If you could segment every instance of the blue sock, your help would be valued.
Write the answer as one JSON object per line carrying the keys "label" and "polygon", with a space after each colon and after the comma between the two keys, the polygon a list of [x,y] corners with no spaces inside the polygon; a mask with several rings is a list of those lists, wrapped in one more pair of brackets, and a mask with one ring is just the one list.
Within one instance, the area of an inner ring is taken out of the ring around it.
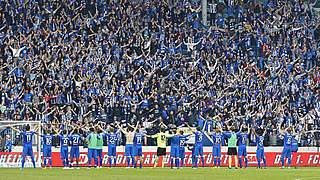
{"label": "blue sock", "polygon": [[218,165],[220,168],[221,161],[219,157],[218,160]]}
{"label": "blue sock", "polygon": [[291,157],[289,157],[288,160],[288,166],[291,166]]}
{"label": "blue sock", "polygon": [[91,165],[91,158],[89,158],[88,161],[88,167],[92,166]]}
{"label": "blue sock", "polygon": [[172,169],[173,167],[173,158],[170,159],[170,165]]}
{"label": "blue sock", "polygon": [[202,155],[201,159],[202,163],[202,167],[204,167],[205,161],[204,162],[204,157]]}
{"label": "blue sock", "polygon": [[100,166],[102,166],[102,157],[100,157]]}
{"label": "blue sock", "polygon": [[245,167],[248,167],[248,161],[247,157],[244,158],[245,162]]}
{"label": "blue sock", "polygon": [[51,168],[52,166],[52,159],[50,157],[49,162]]}
{"label": "blue sock", "polygon": [[22,168],[24,168],[25,162],[25,157],[22,157]]}
{"label": "blue sock", "polygon": [[132,167],[135,165],[135,160],[133,156],[131,159],[132,163],[131,161]]}
{"label": "blue sock", "polygon": [[116,166],[116,157],[114,157],[113,160],[113,166]]}
{"label": "blue sock", "polygon": [[214,158],[214,166],[217,166],[217,158]]}
{"label": "blue sock", "polygon": [[127,157],[127,167],[130,167],[130,157]]}
{"label": "blue sock", "polygon": [[34,168],[36,168],[35,161],[33,156],[31,156],[31,160]]}
{"label": "blue sock", "polygon": [[99,166],[98,165],[98,157],[95,157],[94,160],[95,167]]}
{"label": "blue sock", "polygon": [[138,160],[134,162],[134,168],[138,167],[137,166],[137,162]]}
{"label": "blue sock", "polygon": [[178,158],[176,158],[176,167],[180,168],[179,167],[180,163],[180,159]]}
{"label": "blue sock", "polygon": [[284,165],[284,157],[281,157],[281,163],[283,167]]}
{"label": "blue sock", "polygon": [[140,164],[139,165],[141,169],[142,167],[142,162],[140,158],[139,162],[140,160]]}
{"label": "blue sock", "polygon": [[112,160],[109,156],[108,160],[109,162],[109,166],[111,169],[112,164]]}
{"label": "blue sock", "polygon": [[261,161],[259,157],[257,161],[258,161],[258,168],[260,168],[262,166],[260,165]]}
{"label": "blue sock", "polygon": [[69,161],[67,157],[65,161],[66,161],[66,166],[70,165],[69,164]]}
{"label": "blue sock", "polygon": [[179,166],[183,167],[184,165],[184,159],[182,157],[181,161],[181,165]]}
{"label": "blue sock", "polygon": [[198,159],[199,161],[198,157],[195,157],[195,167],[198,167]]}
{"label": "blue sock", "polygon": [[195,158],[196,157],[192,156],[192,166],[195,166]]}
{"label": "blue sock", "polygon": [[44,158],[44,167],[48,166],[47,165],[47,158]]}
{"label": "blue sock", "polygon": [[242,167],[242,157],[239,157],[239,165],[241,169]]}
{"label": "blue sock", "polygon": [[266,167],[266,158],[264,157],[263,159],[264,167]]}

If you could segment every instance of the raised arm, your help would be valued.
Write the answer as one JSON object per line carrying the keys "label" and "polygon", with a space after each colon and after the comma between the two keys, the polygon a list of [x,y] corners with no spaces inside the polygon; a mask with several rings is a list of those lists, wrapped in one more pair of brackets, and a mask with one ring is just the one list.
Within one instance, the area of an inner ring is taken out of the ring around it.
{"label": "raised arm", "polygon": [[192,131],[193,133],[197,132],[193,130],[188,124],[189,123],[185,123],[185,126],[186,124],[190,131]]}
{"label": "raised arm", "polygon": [[134,132],[136,132],[138,128],[139,124],[139,120],[136,124],[135,129],[134,127]]}
{"label": "raised arm", "polygon": [[266,127],[263,133],[263,136],[265,136],[267,132],[267,129],[269,128]]}
{"label": "raised arm", "polygon": [[116,127],[119,128],[119,129],[122,133],[127,134],[127,132],[118,124],[116,124]]}
{"label": "raised arm", "polygon": [[17,129],[12,126],[8,126],[15,131],[20,132],[18,133],[23,132],[21,130]]}
{"label": "raised arm", "polygon": [[253,127],[252,126],[252,131],[255,136],[259,136],[258,135]]}

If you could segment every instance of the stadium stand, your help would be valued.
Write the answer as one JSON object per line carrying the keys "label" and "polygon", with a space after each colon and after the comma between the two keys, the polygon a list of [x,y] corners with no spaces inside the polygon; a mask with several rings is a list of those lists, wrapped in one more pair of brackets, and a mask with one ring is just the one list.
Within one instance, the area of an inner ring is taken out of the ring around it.
{"label": "stadium stand", "polygon": [[[201,21],[201,2],[179,1],[165,1],[131,0],[106,1],[102,0],[88,1],[63,0],[59,1],[33,0],[26,1],[12,0],[1,0],[0,5],[0,114],[1,120],[42,121],[46,128],[56,127],[66,129],[71,126],[92,126],[99,121],[106,129],[118,122],[125,124],[134,124],[139,121],[141,126],[150,134],[157,132],[160,127],[172,128],[184,127],[186,122],[193,127],[214,128],[220,126],[232,125],[238,129],[243,123],[253,127],[265,127],[269,122],[273,125],[267,132],[268,145],[281,145],[277,135],[278,127],[294,126],[299,135],[299,146],[319,146],[320,142],[320,93],[320,40],[320,17],[313,8],[317,1],[247,0],[211,1],[208,17],[209,25],[204,26]],[[250,143],[256,142],[254,136],[250,136]],[[148,139],[148,145],[153,145],[154,141]],[[5,132],[0,135],[5,139]]]}

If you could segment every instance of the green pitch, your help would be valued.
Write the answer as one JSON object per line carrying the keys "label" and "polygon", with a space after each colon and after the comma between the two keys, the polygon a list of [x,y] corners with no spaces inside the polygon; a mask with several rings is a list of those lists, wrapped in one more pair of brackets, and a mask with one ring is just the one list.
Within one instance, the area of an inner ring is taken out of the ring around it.
{"label": "green pitch", "polygon": [[189,168],[179,169],[159,168],[153,169],[151,168],[135,169],[115,168],[111,169],[106,168],[98,169],[89,169],[83,168],[79,170],[71,170],[73,169],[64,170],[60,168],[55,168],[51,169],[27,169],[23,170],[17,169],[0,169],[0,180],[92,180],[108,180],[112,179],[119,180],[172,180],[178,179],[189,180],[205,180],[209,179],[237,180],[307,180],[320,180],[320,168],[309,168],[287,169],[272,168],[264,169],[258,169],[254,168],[231,170],[224,168],[217,169],[211,168],[205,168],[193,169]]}

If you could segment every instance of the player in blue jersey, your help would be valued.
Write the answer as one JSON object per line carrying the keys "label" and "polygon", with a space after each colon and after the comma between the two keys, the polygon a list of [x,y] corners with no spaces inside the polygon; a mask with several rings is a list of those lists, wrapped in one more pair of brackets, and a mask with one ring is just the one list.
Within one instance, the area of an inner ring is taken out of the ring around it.
{"label": "player in blue jersey", "polygon": [[212,135],[213,148],[212,151],[214,159],[214,166],[218,168],[219,166],[220,168],[221,162],[221,147],[224,140],[224,135],[222,134],[222,130],[221,128],[217,128],[215,133],[209,134]]}
{"label": "player in blue jersey", "polygon": [[70,152],[70,169],[74,161],[75,158],[76,160],[76,167],[78,170],[79,166],[80,149],[79,147],[81,143],[82,139],[81,141],[81,135],[80,137],[78,129],[74,129],[70,134],[71,134],[69,137],[71,147]]}
{"label": "player in blue jersey", "polygon": [[244,158],[245,164],[245,168],[249,167],[248,166],[248,164],[247,151],[246,146],[249,134],[250,134],[250,128],[248,128],[244,125],[241,125],[240,131],[237,133],[238,143],[238,153],[239,165],[241,169],[242,167],[242,158]]}
{"label": "player in blue jersey", "polygon": [[30,130],[30,125],[26,125],[25,130],[26,131],[21,131],[11,126],[12,129],[18,132],[22,135],[23,140],[23,144],[22,161],[22,169],[24,169],[25,162],[25,158],[28,156],[30,156],[34,169],[36,167],[33,153],[32,144],[33,138],[35,134],[38,134],[35,132]]}
{"label": "player in blue jersey", "polygon": [[49,159],[50,169],[52,166],[52,147],[53,137],[54,137],[50,130],[47,130],[45,134],[43,136],[42,134],[43,142],[43,156],[44,168],[48,167],[47,166],[47,162]]}
{"label": "player in blue jersey", "polygon": [[260,129],[257,130],[257,131],[254,129],[252,129],[252,132],[255,134],[256,138],[256,144],[257,146],[256,155],[258,163],[258,168],[261,168],[261,159],[263,160],[264,168],[266,168],[266,159],[264,151],[264,141],[267,130],[267,128],[264,129],[266,130]]}
{"label": "player in blue jersey", "polygon": [[207,114],[205,124],[204,122],[203,128],[204,126],[204,131],[211,132],[213,131],[214,127],[214,122],[209,116],[209,114]]}
{"label": "player in blue jersey", "polygon": [[139,164],[140,168],[142,168],[143,162],[142,151],[142,147],[145,141],[145,135],[143,133],[139,132],[138,131],[135,135],[134,140],[134,148],[135,164],[135,168],[137,167],[137,163],[139,159]]}
{"label": "player in blue jersey", "polygon": [[69,150],[68,152],[69,140],[69,136],[67,132],[67,130],[63,130],[62,133],[63,134],[58,135],[60,142],[60,158],[63,164],[63,169],[67,169],[69,164],[68,154]]}
{"label": "player in blue jersey", "polygon": [[176,130],[173,130],[173,135],[175,135],[171,137],[171,142],[170,159],[170,164],[172,169],[173,167],[173,163],[175,163],[175,167],[179,168],[179,163],[180,165],[179,158],[179,135],[178,135]]}
{"label": "player in blue jersey", "polygon": [[181,163],[180,162],[180,167],[183,167],[184,166],[185,154],[185,149],[186,143],[188,139],[189,136],[191,136],[191,134],[189,135],[184,135],[184,133],[181,129],[179,132],[180,133],[179,140],[179,160]]}
{"label": "player in blue jersey", "polygon": [[194,133],[195,137],[194,153],[196,157],[196,159],[194,163],[195,163],[194,166],[196,169],[198,166],[198,162],[200,156],[200,158],[202,163],[202,167],[204,167],[205,163],[203,153],[203,139],[204,133],[199,126],[195,129],[197,130],[195,131],[187,124],[186,124],[190,130]]}
{"label": "player in blue jersey", "polygon": [[291,164],[292,147],[293,136],[291,127],[287,127],[284,131],[281,131],[281,129],[279,129],[280,134],[283,139],[284,142],[283,149],[281,156],[281,163],[283,169],[285,166],[285,158],[289,159],[288,160],[288,168],[290,168]]}
{"label": "player in blue jersey", "polygon": [[109,166],[111,169],[112,165],[115,166],[116,166],[116,150],[118,139],[118,134],[116,133],[115,132],[114,128],[110,128],[110,133],[107,134],[108,150],[108,158]]}

